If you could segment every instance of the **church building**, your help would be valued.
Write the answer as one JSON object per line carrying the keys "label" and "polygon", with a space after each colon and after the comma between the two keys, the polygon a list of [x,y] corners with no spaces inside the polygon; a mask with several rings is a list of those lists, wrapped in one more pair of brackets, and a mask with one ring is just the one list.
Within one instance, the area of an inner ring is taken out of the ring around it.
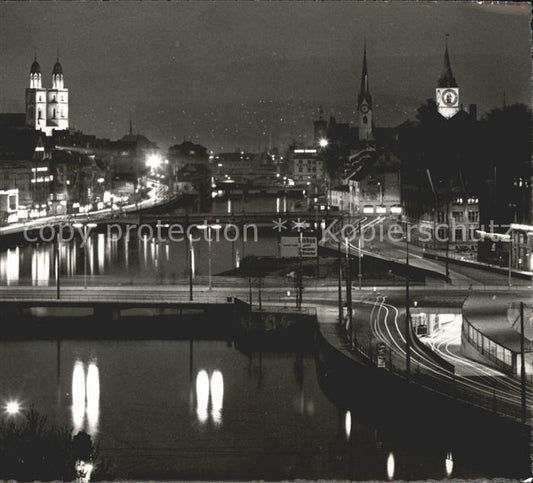
{"label": "church building", "polygon": [[441,115],[447,119],[449,119],[458,113],[460,109],[459,98],[459,90],[458,85],[453,75],[449,55],[447,37],[446,38],[446,43],[443,69],[438,81],[436,91],[436,100],[438,111]]}
{"label": "church building", "polygon": [[41,69],[36,57],[31,66],[30,75],[30,85],[26,90],[26,126],[43,132],[48,136],[52,135],[53,130],[66,130],[69,126],[68,91],[64,85],[63,70],[58,58],[53,68],[52,75],[52,88],[46,88],[42,86]]}

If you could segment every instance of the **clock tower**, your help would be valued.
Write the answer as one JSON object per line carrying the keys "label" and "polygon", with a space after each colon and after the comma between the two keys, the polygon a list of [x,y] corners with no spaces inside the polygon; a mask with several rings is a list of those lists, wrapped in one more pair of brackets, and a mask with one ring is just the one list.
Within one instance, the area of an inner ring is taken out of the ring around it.
{"label": "clock tower", "polygon": [[361,80],[360,92],[358,96],[358,103],[357,107],[358,115],[358,139],[361,141],[368,141],[373,140],[372,125],[373,127],[372,110],[372,98],[370,94],[368,76],[366,50],[366,41],[364,47],[364,52],[362,73]]}
{"label": "clock tower", "polygon": [[448,49],[447,35],[446,37],[446,43],[443,69],[438,81],[436,92],[436,100],[438,111],[445,118],[449,119],[459,112],[460,108],[459,99],[459,89],[452,72]]}

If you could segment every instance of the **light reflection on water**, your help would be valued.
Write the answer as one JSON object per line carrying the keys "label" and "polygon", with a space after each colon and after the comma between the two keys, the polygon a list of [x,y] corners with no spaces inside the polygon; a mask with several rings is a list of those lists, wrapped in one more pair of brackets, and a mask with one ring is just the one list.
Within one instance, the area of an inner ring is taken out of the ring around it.
{"label": "light reflection on water", "polygon": [[80,431],[85,431],[95,439],[98,432],[98,428],[100,413],[100,385],[98,368],[95,362],[89,362],[86,373],[84,363],[80,360],[75,360],[72,376],[72,420],[73,434],[77,434]]}
{"label": "light reflection on water", "polygon": [[222,421],[222,411],[224,391],[224,385],[222,373],[218,370],[214,370],[211,376],[210,385],[210,390],[212,410],[212,419],[216,426],[220,425]]}
{"label": "light reflection on water", "polygon": [[100,390],[99,373],[96,363],[92,362],[88,364],[87,377],[87,382],[86,386],[87,390],[87,404],[86,408],[88,433],[95,436],[98,432],[99,416],[100,407],[99,409]]}
{"label": "light reflection on water", "polygon": [[349,440],[351,435],[352,424],[351,417],[351,413],[350,411],[346,411],[344,424],[345,430],[346,440]]}
{"label": "light reflection on water", "polygon": [[198,373],[196,379],[196,412],[199,423],[205,424],[210,416],[215,426],[219,426],[222,422],[222,414],[224,391],[224,382],[222,374],[219,370],[214,370],[210,378],[206,370],[201,369]]}
{"label": "light reflection on water", "polygon": [[83,429],[85,413],[86,389],[84,367],[81,361],[77,360],[74,364],[72,379],[72,418],[73,434],[76,434]]}
{"label": "light reflection on water", "polygon": [[387,476],[389,480],[393,480],[394,479],[395,469],[395,460],[393,452],[390,452],[387,458],[387,464],[386,462],[387,472]]}
{"label": "light reflection on water", "polygon": [[198,372],[196,379],[196,387],[197,415],[199,423],[205,423],[208,418],[209,390],[209,379],[206,370],[202,370]]}
{"label": "light reflection on water", "polygon": [[[80,239],[68,242],[61,243],[59,250],[60,254],[60,270],[64,283],[68,284],[70,278],[76,283],[81,284],[86,275],[89,286],[102,280],[97,276],[105,275],[109,282],[135,283],[141,274],[143,280],[167,283],[186,278],[188,261],[184,242],[152,242],[142,236],[138,237],[135,229],[131,234],[124,229],[122,239],[117,240],[117,231],[112,228],[110,236],[92,229],[86,246],[82,246]],[[36,286],[47,286],[55,284],[55,256],[53,243],[40,243],[0,250],[0,284],[12,285],[21,284],[30,284]],[[212,269],[214,274],[233,269],[241,264],[242,259],[249,255],[262,256],[277,256],[278,252],[277,237],[260,234],[258,241],[249,240],[244,242],[240,239],[232,243],[223,240],[212,243]],[[212,214],[231,212],[237,213],[244,212],[253,213],[270,212],[274,213],[295,212],[303,212],[308,209],[305,199],[265,196],[239,197],[216,199],[210,209]],[[201,276],[208,275],[208,247],[205,239],[194,243],[195,274]],[[176,219],[181,220],[178,214]]]}
{"label": "light reflection on water", "polygon": [[[134,283],[140,280],[156,283],[171,283],[178,280],[183,281],[188,273],[188,253],[186,249],[186,242],[175,242],[164,240],[157,242],[144,237],[139,238],[133,236],[120,242],[111,241],[113,235],[108,236],[103,233],[94,233],[88,238],[86,246],[82,246],[80,239],[61,244],[59,249],[61,278],[64,284],[82,284],[86,273],[88,285],[102,283]],[[0,250],[0,285],[18,285],[49,286],[56,284],[55,267],[55,251],[53,243],[43,243]],[[211,245],[213,275],[239,266],[244,255],[269,256],[277,256],[278,249],[276,236],[260,237],[258,241],[249,240],[244,243],[240,240],[233,243],[215,239]],[[193,271],[194,275],[207,276],[209,247],[207,242],[203,239],[192,244]]]}
{"label": "light reflection on water", "polygon": [[446,456],[445,463],[446,477],[451,477],[453,470],[454,463],[453,460],[453,456],[451,451],[449,451]]}

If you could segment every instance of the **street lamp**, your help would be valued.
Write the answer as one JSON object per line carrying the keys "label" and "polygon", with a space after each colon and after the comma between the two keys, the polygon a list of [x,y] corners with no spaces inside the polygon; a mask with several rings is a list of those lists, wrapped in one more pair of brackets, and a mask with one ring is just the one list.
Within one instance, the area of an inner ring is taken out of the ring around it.
{"label": "street lamp", "polygon": [[20,409],[20,404],[17,400],[12,400],[6,403],[5,409],[6,413],[11,416],[19,413],[21,408]]}
{"label": "street lamp", "polygon": [[[88,223],[79,223],[79,222],[72,225],[75,228],[83,228],[84,234],[84,272],[84,289],[87,289],[87,262],[88,252],[87,254],[88,241],[87,232],[89,227],[91,229],[97,226],[97,224],[92,222]],[[126,249],[127,251],[127,246]]]}
{"label": "street lamp", "polygon": [[212,288],[212,270],[211,266],[212,262],[211,251],[211,244],[212,240],[211,235],[211,230],[213,229],[217,230],[221,229],[221,224],[204,224],[202,225],[197,225],[197,228],[203,230],[207,230],[208,242],[208,268],[209,286],[209,290],[213,289]]}
{"label": "street lamp", "polygon": [[410,285],[409,274],[410,270],[409,257],[409,231],[407,221],[405,225],[406,229],[405,235],[406,249],[406,255],[405,282],[405,290],[406,304],[405,302],[406,318],[405,322],[406,326],[405,328],[406,360],[406,378],[409,383],[410,379],[411,362],[410,325],[411,322],[410,317],[410,295],[409,291]]}
{"label": "street lamp", "polygon": [[508,286],[511,287],[512,285],[512,239],[511,235],[490,232],[486,232],[482,230],[476,230],[476,234],[480,236],[484,239],[488,239],[492,241],[498,241],[506,243],[509,243],[508,256]]}
{"label": "street lamp", "polygon": [[150,168],[152,172],[160,166],[162,162],[162,157],[158,154],[150,154],[146,159],[146,165]]}
{"label": "street lamp", "polygon": [[327,139],[326,138],[322,138],[320,139],[319,140],[319,145],[321,148],[325,148],[327,147],[329,143]]}

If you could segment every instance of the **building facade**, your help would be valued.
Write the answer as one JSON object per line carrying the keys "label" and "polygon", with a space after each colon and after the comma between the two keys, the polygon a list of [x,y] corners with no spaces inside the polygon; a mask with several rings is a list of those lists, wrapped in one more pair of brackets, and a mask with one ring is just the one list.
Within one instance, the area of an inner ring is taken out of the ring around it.
{"label": "building facade", "polygon": [[50,146],[44,133],[35,130],[1,129],[0,134],[0,190],[4,191],[17,190],[18,196],[19,209],[24,211],[29,216],[37,216],[46,215],[48,212],[53,175],[50,170]]}

